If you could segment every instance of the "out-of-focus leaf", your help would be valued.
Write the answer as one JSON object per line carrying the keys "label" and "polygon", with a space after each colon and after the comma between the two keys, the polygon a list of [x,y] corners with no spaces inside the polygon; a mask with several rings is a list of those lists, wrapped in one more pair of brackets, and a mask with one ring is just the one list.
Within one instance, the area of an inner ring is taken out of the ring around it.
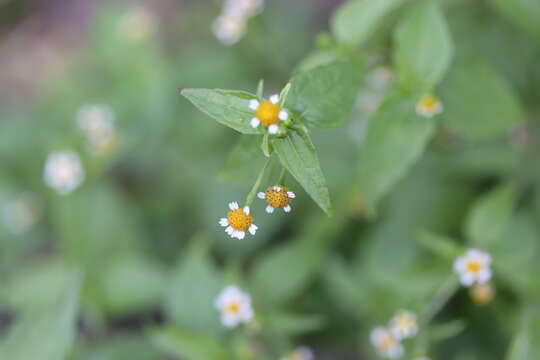
{"label": "out-of-focus leaf", "polygon": [[367,135],[359,156],[359,182],[361,191],[364,196],[366,207],[369,212],[373,213],[379,200],[404,174],[422,153],[435,127],[434,120],[416,115],[415,108],[418,98],[413,95],[397,91],[388,96],[379,109],[369,121]]}
{"label": "out-of-focus leaf", "polygon": [[195,238],[191,248],[182,258],[170,281],[169,289],[165,299],[165,310],[167,315],[174,324],[181,328],[211,334],[219,333],[222,329],[219,319],[219,314],[214,306],[214,301],[222,286],[222,278],[210,261],[206,244],[198,242],[202,239]]}
{"label": "out-of-focus leaf", "polygon": [[330,216],[332,212],[330,198],[324,176],[320,166],[318,157],[314,146],[308,134],[301,129],[290,129],[285,138],[272,138],[272,145],[279,158],[281,163],[293,176],[318,205]]}
{"label": "out-of-focus leaf", "polygon": [[540,41],[540,22],[537,20],[540,19],[540,3],[536,0],[494,0],[493,3],[499,9],[501,13],[532,34]]}
{"label": "out-of-focus leaf", "polygon": [[465,224],[465,232],[469,240],[473,243],[487,249],[492,245],[494,241],[499,240],[505,228],[513,210],[515,199],[514,189],[511,185],[505,184],[496,188],[484,196],[473,205]]}
{"label": "out-of-focus leaf", "polygon": [[452,260],[459,256],[463,251],[461,247],[453,239],[425,231],[421,231],[416,238],[419,245],[441,257],[445,259]]}
{"label": "out-of-focus leaf", "polygon": [[176,356],[190,360],[232,360],[232,355],[226,346],[218,342],[212,337],[202,335],[174,328],[165,328],[161,329],[156,328],[147,330],[148,336],[154,345],[166,353],[172,356]]}
{"label": "out-of-focus leaf", "polygon": [[450,322],[442,324],[438,324],[430,327],[429,334],[431,341],[438,342],[442,341],[455,336],[460,333],[465,329],[467,325],[464,320],[458,319],[459,320],[454,320]]}
{"label": "out-of-focus leaf", "polygon": [[133,336],[121,336],[96,344],[92,343],[91,345],[80,348],[74,353],[71,360],[155,360],[159,358],[159,351],[148,340],[141,337]]}
{"label": "out-of-focus leaf", "polygon": [[80,275],[74,275],[66,283],[65,287],[56,300],[46,304],[42,307],[33,309],[22,316],[3,343],[0,344],[0,359],[21,360],[35,359],[46,360],[65,360],[76,335],[75,323],[77,311],[80,282]]}
{"label": "out-of-focus leaf", "polygon": [[252,181],[256,176],[260,166],[260,164],[264,162],[264,157],[260,150],[261,137],[255,136],[242,136],[240,140],[230,153],[222,167],[219,170],[218,177],[225,182]]}
{"label": "out-of-focus leaf", "polygon": [[403,0],[351,0],[338,9],[331,20],[331,25],[332,31],[338,42],[353,46],[359,46],[367,40],[378,28],[381,24],[384,16],[403,2]]}
{"label": "out-of-focus leaf", "polygon": [[314,51],[303,58],[296,68],[296,72],[303,72],[311,70],[320,66],[327,65],[332,63],[337,60],[339,56],[337,52],[332,49],[325,49],[323,50],[318,50]]}
{"label": "out-of-focus leaf", "polygon": [[[250,125],[250,121],[254,116],[254,112],[249,107],[249,101],[256,98],[255,95],[246,92],[233,90],[211,89],[183,89],[180,93],[184,96],[200,110],[220,123],[229,127],[243,134],[262,134],[260,128],[254,128]],[[184,119],[185,123],[188,120]]]}
{"label": "out-of-focus leaf", "polygon": [[353,107],[365,72],[363,63],[357,59],[348,59],[346,60],[337,60],[325,65],[318,66],[306,71],[296,74],[291,80],[292,87],[287,98],[286,107],[298,114],[307,127],[314,129],[324,129],[341,126]]}
{"label": "out-of-focus leaf", "polygon": [[397,67],[399,83],[410,89],[424,89],[429,90],[439,82],[449,67],[452,58],[453,48],[452,40],[443,15],[437,1],[431,0],[422,0],[412,6],[398,25],[396,35],[396,47],[395,62]]}
{"label": "out-of-focus leaf", "polygon": [[505,358],[507,360],[513,360],[536,359],[540,357],[540,318],[538,309],[525,309],[524,312],[521,327],[512,340]]}
{"label": "out-of-focus leaf", "polygon": [[471,56],[457,60],[451,68],[440,88],[440,93],[444,107],[442,118],[449,128],[464,136],[476,140],[487,139],[503,135],[514,125],[523,120],[523,111],[516,95],[508,83],[485,61]]}
{"label": "out-of-focus leaf", "polygon": [[324,319],[319,315],[308,315],[288,313],[273,313],[266,316],[264,326],[267,326],[272,332],[280,335],[281,336],[296,336],[301,335],[321,329],[324,324]]}

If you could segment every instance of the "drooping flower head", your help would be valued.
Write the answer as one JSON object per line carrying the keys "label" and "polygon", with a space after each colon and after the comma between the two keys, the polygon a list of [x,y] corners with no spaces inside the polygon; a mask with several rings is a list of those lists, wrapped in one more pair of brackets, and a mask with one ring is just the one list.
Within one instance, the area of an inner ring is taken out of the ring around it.
{"label": "drooping flower head", "polygon": [[288,190],[285,186],[282,185],[270,186],[265,192],[260,192],[256,195],[261,199],[263,199],[267,201],[266,213],[271,213],[277,208],[282,208],[286,212],[290,212],[292,209],[290,205],[291,200],[296,197],[294,192]]}
{"label": "drooping flower head", "polygon": [[254,314],[251,302],[251,299],[249,295],[241,290],[237,286],[231,285],[224,288],[217,297],[215,301],[215,306],[221,313],[221,321],[223,325],[230,328],[235,327],[243,323],[247,323],[252,319]]}
{"label": "drooping flower head", "polygon": [[254,236],[258,228],[253,222],[253,218],[250,214],[250,210],[249,206],[245,206],[241,209],[236,201],[229,203],[229,211],[226,218],[221,218],[219,222],[220,226],[226,227],[225,232],[233,238],[242,239],[245,237],[245,233],[248,232]]}
{"label": "drooping flower head", "polygon": [[63,152],[54,152],[48,155],[44,170],[44,180],[46,184],[60,194],[65,195],[70,193],[73,191],[84,181],[85,175],[79,156],[76,153],[69,151]]}
{"label": "drooping flower head", "polygon": [[483,306],[488,304],[492,301],[495,296],[496,291],[494,286],[491,282],[487,282],[482,284],[478,283],[470,287],[469,294],[474,304],[479,306]]}
{"label": "drooping flower head", "polygon": [[285,121],[289,119],[289,115],[287,111],[281,108],[280,104],[280,95],[275,94],[270,96],[269,100],[264,100],[260,102],[258,100],[252,99],[249,103],[249,108],[255,112],[254,116],[250,123],[253,128],[256,128],[262,126],[267,129],[269,134],[275,135],[279,133],[280,131],[279,125],[280,121]]}
{"label": "drooping flower head", "polygon": [[415,336],[418,332],[419,327],[418,326],[417,319],[415,314],[409,311],[405,310],[399,310],[396,314],[390,321],[390,330],[395,337],[400,340]]}
{"label": "drooping flower head", "polygon": [[212,30],[216,38],[223,44],[229,46],[234,44],[238,42],[243,36],[245,32],[246,28],[246,22],[244,18],[229,14],[223,14],[215,19],[212,26]]}
{"label": "drooping flower head", "polygon": [[485,284],[490,280],[492,275],[491,266],[491,259],[490,255],[482,251],[475,249],[469,249],[464,255],[457,258],[454,263],[454,272],[459,276],[461,284],[468,287],[474,284]]}
{"label": "drooping flower head", "polygon": [[382,357],[392,359],[396,359],[401,357],[404,353],[404,349],[402,345],[399,340],[393,335],[391,331],[383,327],[378,327],[373,329],[370,335],[370,339],[372,344],[376,349],[378,354]]}
{"label": "drooping flower head", "polygon": [[416,110],[417,114],[426,117],[432,117],[443,112],[443,106],[439,99],[431,94],[426,94],[419,99],[416,106]]}

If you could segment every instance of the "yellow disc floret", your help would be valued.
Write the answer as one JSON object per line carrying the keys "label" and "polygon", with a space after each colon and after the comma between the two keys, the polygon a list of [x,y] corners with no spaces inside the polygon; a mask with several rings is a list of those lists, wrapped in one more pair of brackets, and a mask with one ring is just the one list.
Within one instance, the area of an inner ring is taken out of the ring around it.
{"label": "yellow disc floret", "polygon": [[270,206],[274,208],[282,208],[288,205],[291,200],[288,195],[287,187],[282,186],[274,186],[268,188],[265,193],[265,198]]}
{"label": "yellow disc floret", "polygon": [[256,117],[264,127],[268,127],[279,122],[279,118],[280,108],[279,106],[269,101],[263,101],[259,106],[256,111]]}
{"label": "yellow disc floret", "polygon": [[228,213],[227,217],[229,225],[236,230],[243,231],[247,231],[253,223],[253,219],[251,215],[247,215],[242,208],[238,208],[240,209],[230,210]]}

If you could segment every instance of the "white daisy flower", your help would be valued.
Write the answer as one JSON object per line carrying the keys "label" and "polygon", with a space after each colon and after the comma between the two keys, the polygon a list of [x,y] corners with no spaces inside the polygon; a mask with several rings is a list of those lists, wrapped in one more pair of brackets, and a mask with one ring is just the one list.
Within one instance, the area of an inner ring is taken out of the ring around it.
{"label": "white daisy flower", "polygon": [[285,110],[281,108],[279,104],[280,100],[280,95],[274,94],[267,100],[260,101],[253,99],[249,101],[249,108],[255,112],[255,116],[251,120],[250,124],[254,129],[261,125],[267,129],[269,134],[275,135],[279,133],[279,122],[289,120],[289,113]]}
{"label": "white daisy flower", "polygon": [[243,36],[245,32],[246,28],[246,24],[245,20],[241,17],[224,14],[215,19],[212,26],[212,29],[215,36],[222,44],[229,46],[234,44],[238,42]]}
{"label": "white daisy flower", "polygon": [[215,300],[215,306],[221,313],[221,321],[223,325],[229,328],[235,327],[243,323],[247,323],[252,319],[254,314],[250,296],[246,293],[240,290],[237,286],[231,285],[224,288]]}
{"label": "white daisy flower", "polygon": [[488,282],[483,284],[477,283],[470,287],[469,294],[475,305],[482,306],[489,304],[495,296],[496,291],[494,285],[490,282]]}
{"label": "white daisy flower", "polygon": [[128,44],[137,45],[145,42],[155,34],[157,29],[157,21],[155,15],[145,8],[141,7],[137,7],[130,10],[122,16],[118,24],[118,28],[117,30],[120,38]]}
{"label": "white daisy flower", "polygon": [[297,348],[293,351],[293,352],[286,356],[281,358],[281,360],[315,360],[315,356],[313,350],[310,348],[306,346],[302,346]]}
{"label": "white daisy flower", "polygon": [[264,0],[225,0],[223,12],[226,14],[235,16],[240,17],[250,17],[255,15],[262,10],[264,4]]}
{"label": "white daisy flower", "polygon": [[376,349],[378,354],[382,357],[392,359],[396,359],[401,357],[404,353],[404,349],[402,345],[398,339],[393,335],[391,331],[383,327],[378,327],[373,329],[370,335],[370,339],[372,344]]}
{"label": "white daisy flower", "polygon": [[87,139],[87,145],[91,153],[98,155],[106,152],[112,149],[117,144],[117,136],[114,124],[114,112],[109,106],[102,104],[85,104],[77,111],[76,120],[79,127],[83,132]]}
{"label": "white daisy flower", "polygon": [[461,284],[467,287],[477,283],[480,284],[485,284],[492,278],[491,263],[491,259],[490,255],[482,251],[475,249],[469,249],[464,255],[457,258],[453,264],[454,272],[459,276]]}
{"label": "white daisy flower", "polygon": [[69,151],[63,152],[54,152],[48,155],[43,174],[45,183],[61,195],[65,195],[70,193],[73,191],[84,181],[85,173],[79,157],[76,153]]}
{"label": "white daisy flower", "polygon": [[389,325],[391,333],[399,340],[415,336],[418,332],[419,329],[416,316],[415,314],[409,311],[405,310],[399,310],[396,314],[391,320]]}
{"label": "white daisy flower", "polygon": [[436,97],[431,94],[426,94],[420,98],[416,105],[416,114],[426,117],[432,117],[443,112],[443,106],[441,102]]}
{"label": "white daisy flower", "polygon": [[32,195],[27,193],[23,193],[13,200],[6,202],[3,207],[3,221],[7,229],[14,234],[22,233],[28,230],[39,221],[39,218],[41,214],[41,203]]}
{"label": "white daisy flower", "polygon": [[229,210],[227,218],[221,218],[219,222],[220,225],[226,228],[225,231],[227,234],[233,238],[242,239],[245,237],[246,232],[248,232],[254,236],[258,228],[253,222],[253,218],[250,214],[250,210],[249,206],[245,206],[241,209],[236,201],[229,204]]}
{"label": "white daisy flower", "polygon": [[289,212],[293,209],[291,208],[290,203],[296,196],[294,192],[288,190],[285,186],[282,185],[270,186],[265,192],[260,192],[256,195],[261,199],[267,200],[266,213],[273,213],[274,209],[278,208],[282,208],[285,212]]}

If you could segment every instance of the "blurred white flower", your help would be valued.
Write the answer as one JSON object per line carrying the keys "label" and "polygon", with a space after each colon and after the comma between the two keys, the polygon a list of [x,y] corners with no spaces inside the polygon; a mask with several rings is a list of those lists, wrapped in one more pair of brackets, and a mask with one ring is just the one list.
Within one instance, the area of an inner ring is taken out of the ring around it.
{"label": "blurred white flower", "polygon": [[242,291],[236,286],[230,285],[223,289],[216,299],[215,304],[216,308],[221,312],[221,321],[223,325],[230,328],[235,327],[243,323],[247,323],[252,319],[254,315],[250,296],[246,293]]}
{"label": "blurred white flower", "polygon": [[399,340],[415,336],[418,332],[419,329],[416,316],[415,314],[409,311],[405,310],[399,310],[394,317],[390,320],[390,330],[395,337]]}
{"label": "blurred white flower", "polygon": [[219,222],[220,226],[226,227],[225,232],[233,238],[242,239],[245,237],[245,233],[248,231],[254,236],[258,228],[253,222],[253,218],[250,214],[250,210],[249,206],[245,206],[242,208],[240,208],[237,202],[232,202],[228,204],[230,210],[227,215],[227,218],[221,218]]}
{"label": "blurred white flower", "polygon": [[306,346],[303,346],[296,348],[293,352],[286,356],[281,358],[281,360],[315,360],[315,356],[314,353],[311,348],[310,348]]}
{"label": "blurred white flower", "polygon": [[264,192],[260,192],[256,195],[261,199],[265,199],[267,202],[266,213],[272,213],[275,208],[282,208],[286,212],[290,212],[292,209],[290,205],[291,200],[295,198],[296,196],[294,192],[288,190],[284,185],[280,185],[270,187]]}
{"label": "blurred white flower", "polygon": [[76,120],[79,127],[83,132],[87,139],[87,144],[91,153],[98,155],[109,151],[116,145],[117,139],[117,134],[114,125],[114,112],[110,106],[102,104],[85,104],[77,111]]}
{"label": "blurred white flower", "polygon": [[459,276],[461,284],[468,287],[476,283],[481,284],[487,283],[492,278],[491,263],[491,258],[489,254],[476,249],[469,249],[464,255],[457,258],[453,264],[454,272]]}
{"label": "blurred white flower", "polygon": [[46,184],[60,194],[65,195],[70,193],[74,190],[84,181],[85,175],[79,156],[76,153],[69,151],[57,152],[50,153],[47,159],[44,170],[44,180]]}
{"label": "blurred white flower", "polygon": [[250,17],[255,15],[262,10],[264,4],[264,0],[225,0],[224,2],[223,13],[225,14],[234,16],[242,18],[245,17]]}
{"label": "blurred white flower", "polygon": [[279,104],[280,100],[280,95],[274,94],[267,100],[260,102],[254,99],[250,100],[249,104],[249,108],[255,112],[255,116],[251,120],[250,124],[253,128],[257,128],[260,125],[267,129],[269,134],[275,135],[279,133],[279,121],[286,121],[289,119],[289,115],[287,111],[281,108]]}
{"label": "blurred white flower", "polygon": [[5,203],[3,207],[3,221],[7,229],[14,234],[22,233],[28,230],[39,221],[41,213],[41,205],[37,198],[33,195],[28,193],[23,193],[16,198]]}
{"label": "blurred white flower", "polygon": [[230,15],[224,14],[215,19],[213,23],[212,28],[214,34],[219,41],[223,44],[228,46],[237,43],[243,36],[245,32],[246,28],[246,22],[244,18]]}
{"label": "blurred white flower", "polygon": [[135,45],[145,42],[155,34],[157,27],[157,22],[154,14],[145,8],[141,7],[135,7],[124,14],[121,18],[118,24],[118,33],[120,38],[127,43]]}
{"label": "blurred white flower", "polygon": [[398,339],[393,335],[391,331],[383,327],[378,327],[373,329],[370,335],[370,339],[372,344],[376,349],[380,356],[392,359],[396,359],[401,357],[404,353],[404,349],[402,345]]}
{"label": "blurred white flower", "polygon": [[420,98],[416,105],[416,114],[426,117],[432,117],[443,112],[443,106],[439,99],[431,94],[426,94]]}

